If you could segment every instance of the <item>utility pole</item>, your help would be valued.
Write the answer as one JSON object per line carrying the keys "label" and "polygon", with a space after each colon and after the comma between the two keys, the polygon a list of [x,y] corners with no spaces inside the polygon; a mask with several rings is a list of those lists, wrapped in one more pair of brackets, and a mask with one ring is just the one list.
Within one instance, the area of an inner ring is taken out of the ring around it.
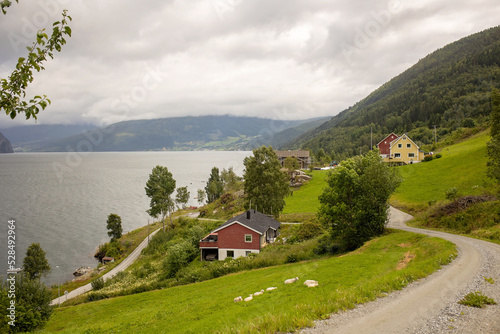
{"label": "utility pole", "polygon": [[373,137],[372,126],[371,128],[371,139],[370,150],[373,150]]}

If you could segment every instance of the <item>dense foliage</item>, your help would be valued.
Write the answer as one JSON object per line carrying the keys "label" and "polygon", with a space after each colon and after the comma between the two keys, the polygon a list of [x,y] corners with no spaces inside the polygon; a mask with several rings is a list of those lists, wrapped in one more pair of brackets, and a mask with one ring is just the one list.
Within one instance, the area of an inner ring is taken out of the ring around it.
{"label": "dense foliage", "polygon": [[244,176],[244,190],[251,207],[256,209],[261,212],[274,215],[276,217],[282,212],[285,204],[284,198],[290,193],[288,186],[289,185],[287,174],[281,171],[281,165],[277,156],[272,147],[268,147],[262,146],[261,148],[253,150],[253,156],[244,158],[245,173]]}
{"label": "dense foliage", "polygon": [[[51,298],[51,291],[38,279],[32,279],[25,274],[14,275],[15,279],[15,297],[11,299],[10,282],[8,281],[4,284],[0,284],[0,314],[3,319],[0,325],[1,333],[9,333],[30,332],[43,326],[49,318],[52,312],[52,307],[50,306]],[[5,310],[11,305],[11,300],[15,301],[15,319],[7,318]],[[14,321],[15,326],[5,326],[6,323],[5,318],[9,321]]]}
{"label": "dense foliage", "polygon": [[492,95],[492,104],[493,108],[491,116],[491,139],[487,145],[487,150],[489,158],[488,165],[488,175],[499,183],[500,183],[500,92],[497,90],[493,90]]}
{"label": "dense foliage", "polygon": [[108,217],[107,222],[108,236],[112,238],[111,239],[112,241],[121,238],[123,230],[122,228],[122,224],[121,217],[116,214],[110,214]]}
{"label": "dense foliage", "polygon": [[46,258],[46,253],[41,247],[39,243],[33,243],[27,248],[26,255],[23,261],[23,270],[25,274],[28,278],[33,279],[40,278],[49,272],[51,268]]}
{"label": "dense foliage", "polygon": [[[437,139],[443,139],[457,129],[486,125],[491,113],[490,93],[492,88],[500,88],[500,26],[465,38],[440,49],[421,60],[415,65],[385,84],[361,101],[332,118],[331,120],[288,144],[288,147],[303,147],[317,152],[321,148],[335,160],[341,160],[369,150],[371,145],[375,145],[386,136],[393,132],[398,134],[407,133],[418,144],[432,144],[435,138],[434,126],[436,126]],[[373,140],[370,134],[373,130]]]}
{"label": "dense foliage", "polygon": [[167,167],[160,166],[154,167],[150,175],[145,188],[147,196],[151,198],[150,205],[150,209],[147,211],[149,215],[155,218],[161,215],[163,223],[168,212],[173,211],[174,206],[174,202],[171,195],[175,189],[176,182],[171,173],[169,172]]}
{"label": "dense foliage", "polygon": [[183,187],[181,187],[177,188],[176,200],[175,200],[179,208],[185,208],[187,203],[188,203],[190,197],[190,193],[188,190],[187,186]]}
{"label": "dense foliage", "polygon": [[388,199],[401,182],[396,169],[392,169],[382,162],[378,151],[371,151],[367,154],[343,161],[340,166],[333,170],[328,179],[328,186],[320,197],[321,206],[319,214],[330,231],[332,237],[340,242],[344,250],[352,250],[357,248],[372,237],[380,235],[384,232],[385,225],[388,219]]}
{"label": "dense foliage", "polygon": [[209,204],[220,198],[223,193],[224,189],[224,184],[219,171],[219,168],[215,167],[213,167],[205,188],[205,192],[207,196],[207,200]]}

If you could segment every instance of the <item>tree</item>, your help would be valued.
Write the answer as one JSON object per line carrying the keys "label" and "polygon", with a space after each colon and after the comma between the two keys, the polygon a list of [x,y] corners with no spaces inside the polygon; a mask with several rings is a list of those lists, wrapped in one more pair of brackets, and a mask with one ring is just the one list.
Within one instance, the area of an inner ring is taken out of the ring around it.
{"label": "tree", "polygon": [[147,196],[151,198],[150,205],[150,209],[146,212],[151,216],[155,218],[161,215],[163,224],[163,230],[165,230],[165,218],[168,213],[172,211],[174,207],[174,203],[171,197],[171,195],[175,189],[176,182],[171,173],[169,172],[167,167],[163,167],[158,165],[159,166],[154,167],[150,175],[145,188]]}
{"label": "tree", "polygon": [[[37,32],[36,39],[32,46],[28,48],[28,54],[26,58],[22,57],[19,58],[15,69],[7,79],[0,79],[1,86],[0,91],[0,110],[2,110],[13,119],[20,113],[24,113],[27,119],[32,117],[36,119],[40,109],[44,110],[51,102],[46,96],[35,96],[28,101],[24,100],[29,83],[33,82],[33,70],[37,71],[44,70],[43,63],[48,57],[53,58],[53,54],[54,50],[60,52],[62,47],[66,42],[64,35],[71,37],[71,29],[67,23],[72,20],[67,14],[66,9],[62,13],[62,20],[54,23],[51,38],[45,33],[44,29]],[[6,15],[6,9],[11,5],[11,1],[6,0],[0,2],[1,10]]]}
{"label": "tree", "polygon": [[295,171],[300,168],[300,165],[296,157],[287,157],[284,162],[284,166],[288,171],[289,177],[292,182],[294,178]]}
{"label": "tree", "polygon": [[488,168],[488,176],[493,179],[500,183],[500,93],[498,90],[494,89],[491,94],[492,107],[491,118],[491,140],[487,144],[487,149],[489,160],[487,164]]}
{"label": "tree", "polygon": [[198,202],[201,206],[205,200],[205,191],[201,189],[198,189],[197,194]]}
{"label": "tree", "polygon": [[227,169],[229,170],[223,169],[221,173],[221,178],[223,182],[224,190],[224,192],[235,192],[241,189],[242,185],[241,177],[238,177],[234,171],[232,166]]}
{"label": "tree", "polygon": [[211,173],[206,185],[205,190],[207,197],[208,203],[211,203],[219,198],[223,194],[224,188],[223,182],[220,176],[219,170],[217,167],[213,167],[211,171]]}
{"label": "tree", "polygon": [[392,169],[382,162],[378,150],[368,152],[365,156],[358,156],[342,162],[328,177],[328,186],[319,198],[321,204],[319,214],[326,226],[330,229],[332,237],[339,240],[345,251],[356,249],[372,237],[383,234],[388,217],[388,199],[400,183],[400,180],[397,169]]}
{"label": "tree", "polygon": [[108,217],[107,222],[108,236],[111,237],[111,241],[117,240],[117,239],[121,238],[122,234],[122,224],[121,217],[116,214],[110,214]]}
{"label": "tree", "polygon": [[[50,304],[52,296],[50,291],[40,279],[32,279],[25,273],[15,275],[15,326],[3,326],[3,323],[8,323],[4,319],[12,320],[5,317],[0,326],[1,333],[31,332],[42,327],[48,320],[52,312],[53,308]],[[5,285],[0,284],[0,314],[3,316],[10,305],[11,299],[8,294],[10,282],[9,277]]]}
{"label": "tree", "polygon": [[183,187],[181,187],[177,188],[176,201],[177,205],[181,204],[182,208],[185,208],[187,203],[188,203],[190,197],[190,193],[187,188],[187,186]]}
{"label": "tree", "polygon": [[49,264],[46,258],[46,253],[41,247],[39,243],[33,243],[27,248],[26,255],[23,261],[24,272],[28,278],[33,279],[40,278],[48,273],[51,269]]}
{"label": "tree", "polygon": [[288,185],[289,184],[287,174],[281,171],[281,165],[275,152],[271,146],[264,146],[253,150],[253,156],[244,159],[245,170],[244,179],[244,190],[248,200],[252,207],[264,213],[271,214],[277,217],[284,207],[285,203],[284,199],[290,192]]}

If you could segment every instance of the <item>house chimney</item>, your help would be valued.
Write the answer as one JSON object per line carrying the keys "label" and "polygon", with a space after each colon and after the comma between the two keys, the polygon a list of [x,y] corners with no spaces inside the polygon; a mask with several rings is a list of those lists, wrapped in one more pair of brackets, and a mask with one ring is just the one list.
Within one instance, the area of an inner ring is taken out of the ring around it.
{"label": "house chimney", "polygon": [[251,212],[249,209],[247,212],[246,218],[249,220],[251,219]]}

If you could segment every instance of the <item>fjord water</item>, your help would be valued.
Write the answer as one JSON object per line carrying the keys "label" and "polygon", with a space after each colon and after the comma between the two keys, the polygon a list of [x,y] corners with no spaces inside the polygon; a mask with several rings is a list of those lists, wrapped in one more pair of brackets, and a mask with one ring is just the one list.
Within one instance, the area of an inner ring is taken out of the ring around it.
{"label": "fjord water", "polygon": [[237,175],[243,175],[243,159],[252,153],[243,151],[225,152],[202,151],[194,152],[103,152],[80,155],[73,153],[17,153],[0,155],[0,275],[5,278],[7,269],[7,222],[13,218],[16,222],[16,266],[21,267],[28,245],[37,241],[45,251],[52,270],[44,281],[49,284],[57,283],[72,279],[72,271],[81,266],[95,267],[97,263],[93,256],[98,245],[109,240],[106,227],[107,216],[111,213],[118,214],[122,219],[124,233],[148,224],[149,215],[145,212],[149,207],[149,199],[146,195],[144,188],[152,168],[158,165],[166,166],[176,180],[176,187],[187,186],[191,196],[189,205],[198,205],[195,197],[198,189],[203,189],[210,174],[212,167],[225,168],[233,167]]}

